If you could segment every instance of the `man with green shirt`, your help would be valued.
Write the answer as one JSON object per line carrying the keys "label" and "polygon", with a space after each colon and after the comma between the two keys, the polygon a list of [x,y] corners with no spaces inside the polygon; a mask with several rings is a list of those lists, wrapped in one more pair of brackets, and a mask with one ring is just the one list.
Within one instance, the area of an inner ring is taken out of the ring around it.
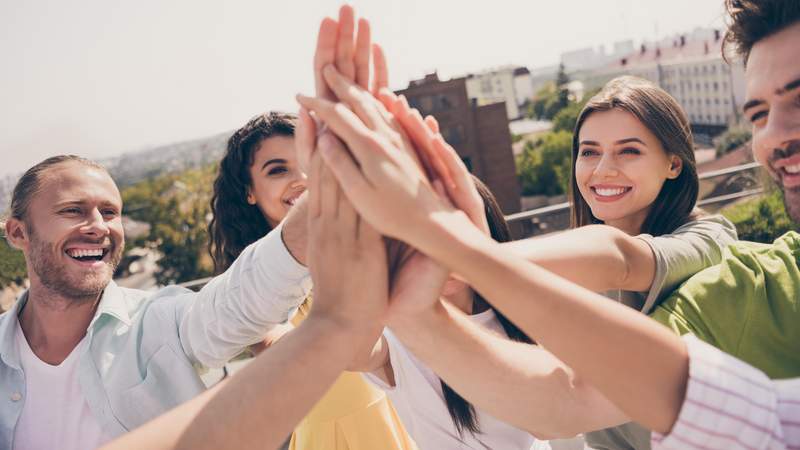
{"label": "man with green shirt", "polygon": [[[792,231],[775,240],[772,245],[742,242],[731,245],[726,251],[720,264],[700,272],[686,282],[654,310],[651,317],[680,334],[690,333],[761,370],[774,380],[800,376],[800,248],[800,234]],[[744,115],[753,124],[753,155],[769,172],[783,192],[786,210],[795,222],[800,222],[800,63],[796,46],[800,39],[800,3],[795,0],[726,0],[730,26],[726,36],[726,45],[732,45],[745,62],[747,99],[743,108]],[[650,449],[650,432],[634,423],[624,425],[588,434],[587,440],[595,449]]]}

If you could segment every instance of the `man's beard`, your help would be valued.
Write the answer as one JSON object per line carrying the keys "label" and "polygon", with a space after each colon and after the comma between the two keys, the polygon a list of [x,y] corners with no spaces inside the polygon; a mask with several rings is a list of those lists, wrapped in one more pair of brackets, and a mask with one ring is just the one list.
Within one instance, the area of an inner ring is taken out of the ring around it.
{"label": "man's beard", "polygon": [[93,270],[79,277],[69,273],[68,269],[65,263],[59,260],[59,253],[53,243],[38,239],[31,226],[30,240],[31,246],[30,259],[31,267],[44,287],[64,297],[77,300],[96,299],[108,285],[122,256],[122,246],[112,240],[106,265],[102,270]]}
{"label": "man's beard", "polygon": [[[779,174],[777,182],[780,188],[783,192],[784,202],[785,209],[792,220],[796,223],[800,223],[800,186],[789,188],[784,187]],[[796,140],[789,143],[785,149],[779,149],[775,150],[773,155],[770,159],[769,163],[771,164],[773,160],[779,159],[788,158],[796,154],[800,153],[800,140]]]}

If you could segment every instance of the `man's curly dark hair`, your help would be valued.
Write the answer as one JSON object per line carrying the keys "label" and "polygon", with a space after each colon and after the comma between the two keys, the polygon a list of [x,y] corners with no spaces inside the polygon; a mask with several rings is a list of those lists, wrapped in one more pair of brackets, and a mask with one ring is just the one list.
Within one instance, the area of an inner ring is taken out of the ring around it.
{"label": "man's curly dark hair", "polygon": [[726,6],[728,17],[728,29],[725,36],[725,51],[732,46],[737,54],[741,57],[746,64],[753,46],[759,41],[772,35],[799,21],[800,21],[800,0],[726,0]]}

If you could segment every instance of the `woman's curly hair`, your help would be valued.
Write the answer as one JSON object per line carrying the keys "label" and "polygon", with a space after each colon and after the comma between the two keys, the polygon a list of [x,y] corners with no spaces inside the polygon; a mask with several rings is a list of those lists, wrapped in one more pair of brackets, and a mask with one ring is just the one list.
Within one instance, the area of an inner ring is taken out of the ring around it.
{"label": "woman's curly hair", "polygon": [[214,262],[214,269],[217,274],[225,271],[246,247],[271,231],[271,227],[257,206],[247,203],[248,190],[252,183],[250,169],[254,161],[254,156],[263,140],[276,136],[294,137],[297,115],[273,111],[255,117],[231,136],[228,141],[226,151],[220,163],[210,204],[213,217],[208,227],[209,235],[209,252]]}

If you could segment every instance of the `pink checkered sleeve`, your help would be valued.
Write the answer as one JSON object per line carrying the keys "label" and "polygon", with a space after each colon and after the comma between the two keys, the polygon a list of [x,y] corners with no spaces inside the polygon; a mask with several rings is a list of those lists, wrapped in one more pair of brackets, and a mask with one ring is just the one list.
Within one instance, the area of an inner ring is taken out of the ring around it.
{"label": "pink checkered sleeve", "polygon": [[685,336],[690,358],[690,372],[686,396],[677,421],[668,435],[652,434],[653,450],[710,450],[714,449],[771,450],[800,450],[800,379],[776,381],[770,380],[765,374],[749,365],[691,336]]}

